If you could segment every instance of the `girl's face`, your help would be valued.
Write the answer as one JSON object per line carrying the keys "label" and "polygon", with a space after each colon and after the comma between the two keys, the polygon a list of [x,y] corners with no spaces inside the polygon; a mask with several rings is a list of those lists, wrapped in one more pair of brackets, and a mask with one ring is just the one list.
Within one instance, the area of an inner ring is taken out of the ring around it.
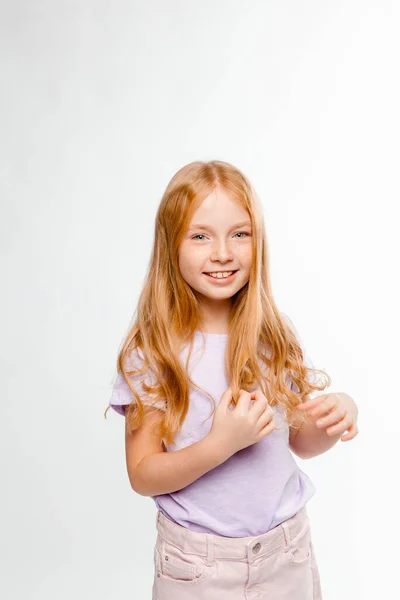
{"label": "girl's face", "polygon": [[[239,204],[230,198],[224,190],[218,190],[207,197],[193,215],[188,230],[185,234],[179,250],[179,266],[183,279],[206,300],[222,301],[229,299],[249,281],[252,258],[252,233],[249,213]],[[227,279],[215,279],[204,273],[228,272],[237,271]]]}

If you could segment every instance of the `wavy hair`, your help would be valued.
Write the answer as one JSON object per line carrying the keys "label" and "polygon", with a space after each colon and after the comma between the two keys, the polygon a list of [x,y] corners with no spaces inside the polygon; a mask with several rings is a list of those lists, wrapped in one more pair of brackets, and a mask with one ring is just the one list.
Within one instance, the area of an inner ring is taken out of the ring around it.
{"label": "wavy hair", "polygon": [[[154,242],[145,281],[132,322],[120,348],[117,359],[117,368],[122,374],[136,400],[126,407],[126,422],[129,432],[139,428],[144,415],[143,403],[130,381],[130,375],[151,371],[156,376],[154,385],[143,384],[144,391],[154,398],[165,402],[166,409],[158,424],[158,433],[164,445],[173,444],[189,408],[190,385],[198,387],[189,377],[188,364],[196,330],[201,325],[198,296],[183,278],[178,265],[179,247],[194,213],[206,197],[215,190],[222,189],[248,212],[252,226],[253,258],[249,280],[231,299],[229,318],[229,332],[225,355],[225,374],[232,392],[232,404],[236,407],[240,390],[249,391],[255,384],[259,387],[271,406],[280,405],[285,411],[288,422],[294,427],[300,426],[294,415],[295,408],[312,391],[325,389],[332,381],[325,371],[307,367],[302,349],[291,321],[279,311],[273,297],[270,278],[268,249],[262,207],[250,182],[240,170],[227,162],[213,160],[208,162],[196,161],[181,168],[172,178],[165,190],[156,214]],[[129,358],[139,348],[143,356],[143,367],[138,371],[128,370]],[[180,352],[186,343],[190,344],[187,364],[183,365],[180,359]],[[325,376],[319,383],[314,375],[319,373]],[[304,414],[300,419],[300,424],[309,418]]]}

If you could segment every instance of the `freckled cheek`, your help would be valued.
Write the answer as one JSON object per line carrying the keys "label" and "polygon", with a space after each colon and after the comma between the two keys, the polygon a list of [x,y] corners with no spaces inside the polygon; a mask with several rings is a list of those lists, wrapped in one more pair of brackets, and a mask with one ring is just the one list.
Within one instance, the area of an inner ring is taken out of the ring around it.
{"label": "freckled cheek", "polygon": [[182,273],[188,276],[195,276],[201,274],[205,259],[204,253],[199,252],[194,250],[186,253],[182,251],[179,256],[179,267]]}
{"label": "freckled cheek", "polygon": [[237,257],[243,270],[250,270],[252,263],[252,249],[250,248],[243,248],[241,252],[237,254]]}

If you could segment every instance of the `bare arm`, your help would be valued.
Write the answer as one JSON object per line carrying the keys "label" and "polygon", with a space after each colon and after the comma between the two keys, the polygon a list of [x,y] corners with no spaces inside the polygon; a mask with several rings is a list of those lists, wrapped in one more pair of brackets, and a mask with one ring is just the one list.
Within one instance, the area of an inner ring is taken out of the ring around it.
{"label": "bare arm", "polygon": [[170,452],[163,452],[161,441],[151,430],[152,418],[156,424],[158,418],[162,418],[162,413],[147,414],[138,430],[133,435],[127,434],[127,450],[128,470],[133,489],[142,495],[150,496],[174,492],[187,486],[209,471],[223,463],[236,452],[257,442],[275,430],[274,413],[260,389],[250,393],[244,390],[240,390],[238,403],[234,410],[229,410],[232,399],[232,392],[229,387],[222,395],[216,409],[211,429],[205,437],[189,446]]}
{"label": "bare arm", "polygon": [[[343,433],[328,436],[325,430],[318,427],[314,418],[311,417],[309,423],[302,423],[301,428],[290,428],[289,433],[289,447],[296,455],[302,459],[307,459],[312,458],[321,454],[332,448],[336,444],[343,434]],[[304,402],[310,399],[309,395],[305,397]],[[328,397],[330,394],[324,394],[323,397]]]}
{"label": "bare arm", "polygon": [[152,429],[162,415],[158,410],[151,413],[146,412],[141,425],[138,429],[131,433],[125,430],[127,470],[131,486],[138,494],[145,496],[153,496],[176,491],[185,487],[212,469],[226,461],[230,456],[229,452],[222,449],[215,436],[210,433],[200,440],[187,447],[175,451],[165,452],[160,439],[154,435]]}
{"label": "bare arm", "polygon": [[202,439],[184,448],[175,451],[150,454],[141,460],[136,468],[135,479],[135,491],[144,496],[151,496],[173,492],[183,488],[190,484],[209,471],[226,461],[230,457],[220,451],[214,439],[208,434]]}

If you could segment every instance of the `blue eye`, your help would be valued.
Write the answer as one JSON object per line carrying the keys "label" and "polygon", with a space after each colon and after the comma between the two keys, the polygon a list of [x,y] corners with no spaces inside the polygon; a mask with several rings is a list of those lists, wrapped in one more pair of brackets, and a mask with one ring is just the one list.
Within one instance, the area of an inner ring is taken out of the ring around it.
{"label": "blue eye", "polygon": [[[238,232],[234,235],[237,235],[242,234],[246,236],[250,236],[251,234],[247,232]],[[200,237],[204,237],[204,234],[198,234],[194,236],[190,239],[195,239]],[[243,238],[238,238],[241,239]],[[202,241],[201,239],[200,241]]]}

